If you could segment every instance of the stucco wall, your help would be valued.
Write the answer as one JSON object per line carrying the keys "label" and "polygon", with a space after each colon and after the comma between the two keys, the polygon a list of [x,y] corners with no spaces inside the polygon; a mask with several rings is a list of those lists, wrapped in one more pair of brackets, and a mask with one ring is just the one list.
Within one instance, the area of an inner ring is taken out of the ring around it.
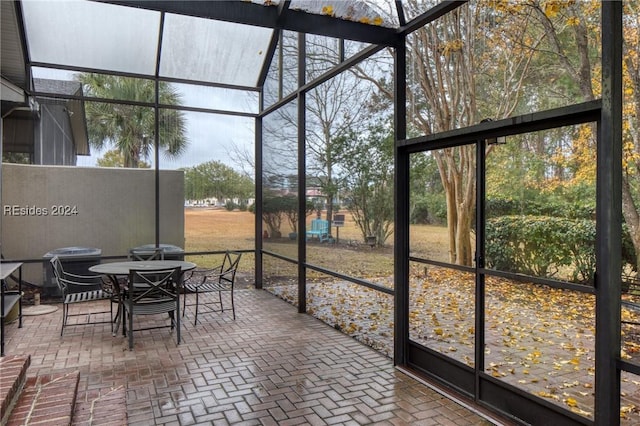
{"label": "stucco wall", "polygon": [[[40,258],[56,248],[77,246],[101,249],[103,256],[114,255],[126,255],[129,248],[155,242],[155,175],[153,170],[135,169],[19,165],[3,163],[2,168],[2,250],[4,257],[13,259]],[[182,171],[164,170],[160,174],[160,243],[184,247],[184,180]],[[24,271],[27,280],[38,283],[42,282],[42,266],[27,266]]]}

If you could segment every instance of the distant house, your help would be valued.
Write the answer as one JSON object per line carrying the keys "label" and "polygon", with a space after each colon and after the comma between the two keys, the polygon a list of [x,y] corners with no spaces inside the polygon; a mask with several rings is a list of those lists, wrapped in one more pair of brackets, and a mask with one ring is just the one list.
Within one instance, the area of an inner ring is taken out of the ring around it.
{"label": "distant house", "polygon": [[323,193],[321,188],[317,187],[308,187],[305,192],[306,200],[316,205],[320,205],[324,206],[326,202],[326,195]]}
{"label": "distant house", "polygon": [[3,114],[2,131],[3,158],[9,161],[40,165],[76,165],[78,155],[90,155],[83,100],[77,99],[59,99],[61,95],[78,97],[82,97],[82,87],[79,82],[47,79],[34,79],[33,84],[35,96],[25,97],[26,101],[10,104],[5,102],[5,91],[3,91]]}

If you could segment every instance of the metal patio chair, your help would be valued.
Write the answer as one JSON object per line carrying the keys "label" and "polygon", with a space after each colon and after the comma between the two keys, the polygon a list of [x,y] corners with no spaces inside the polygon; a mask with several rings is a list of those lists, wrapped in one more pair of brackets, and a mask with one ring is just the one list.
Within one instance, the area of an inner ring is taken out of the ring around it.
{"label": "metal patio chair", "polygon": [[[111,286],[106,286],[102,276],[98,275],[82,275],[66,272],[58,256],[54,256],[50,261],[56,282],[62,296],[62,312],[63,316],[60,336],[62,336],[65,327],[70,326],[85,325],[105,323],[113,323],[113,303],[117,303],[111,290]],[[99,301],[102,300],[110,300],[110,311],[99,311],[79,313],[70,313],[70,306],[78,304]],[[110,317],[109,321],[91,321],[91,315],[100,314],[109,313]],[[75,316],[87,316],[87,322],[73,324],[68,323],[69,318]]]}
{"label": "metal patio chair", "polygon": [[[180,285],[181,267],[172,268],[136,270],[132,269],[129,274],[128,287],[124,297],[123,304],[125,317],[123,323],[123,333],[128,336],[129,350],[133,350],[133,332],[137,331],[168,327],[177,329],[177,344],[180,343],[180,305],[179,301],[181,289]],[[165,313],[169,314],[170,324],[138,328],[134,330],[134,317],[138,315],[156,315]]]}
{"label": "metal patio chair", "polygon": [[[236,273],[242,253],[227,251],[224,256],[222,264],[216,267],[208,269],[197,269],[192,272],[189,277],[185,278],[183,284],[185,294],[183,304],[183,315],[185,314],[187,306],[195,306],[195,312],[194,325],[197,324],[201,304],[206,305],[211,304],[215,306],[209,306],[201,313],[214,312],[224,312],[224,308],[222,295],[224,292],[229,293],[232,311],[234,320],[236,319],[234,299],[234,289]],[[218,297],[201,300],[201,296],[207,293],[217,293]],[[195,293],[195,302],[187,303],[187,293]]]}
{"label": "metal patio chair", "polygon": [[164,260],[165,249],[160,247],[155,248],[135,249],[129,249],[129,253],[128,256],[129,260],[138,261],[160,260]]}

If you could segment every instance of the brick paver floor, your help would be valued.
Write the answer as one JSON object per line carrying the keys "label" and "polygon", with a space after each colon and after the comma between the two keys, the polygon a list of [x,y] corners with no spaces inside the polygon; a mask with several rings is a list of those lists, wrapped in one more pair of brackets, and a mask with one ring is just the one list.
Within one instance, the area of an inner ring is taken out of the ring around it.
{"label": "brick paver floor", "polygon": [[135,349],[129,352],[126,339],[119,334],[113,338],[108,324],[66,328],[64,337],[59,337],[61,312],[25,317],[22,330],[14,323],[6,327],[6,355],[31,354],[32,360],[28,375],[61,373],[76,370],[80,371],[79,400],[86,394],[126,389],[127,412],[130,425],[206,425],[210,424],[277,425],[351,425],[370,424],[395,425],[482,425],[491,423],[465,406],[461,405],[397,370],[389,358],[308,315],[298,314],[296,308],[262,290],[245,289],[236,292],[237,320],[233,320],[230,312],[205,315],[197,326],[193,325],[191,311],[187,312],[182,329],[182,343],[176,346],[175,333],[165,329],[135,332],[134,337]]}

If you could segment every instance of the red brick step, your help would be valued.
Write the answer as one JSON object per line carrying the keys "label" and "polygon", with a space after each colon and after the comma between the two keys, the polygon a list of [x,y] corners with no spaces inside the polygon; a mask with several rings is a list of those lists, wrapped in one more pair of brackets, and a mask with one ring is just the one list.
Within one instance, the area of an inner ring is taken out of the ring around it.
{"label": "red brick step", "polygon": [[44,374],[36,377],[28,378],[18,401],[10,414],[7,426],[30,425],[67,425],[71,424],[80,375],[78,371],[50,375]]}
{"label": "red brick step", "polygon": [[79,395],[77,400],[72,423],[73,426],[94,425],[99,424],[102,426],[121,426],[127,424],[126,401],[126,391],[123,385],[112,389],[86,392],[84,396]]}
{"label": "red brick step", "polygon": [[26,373],[31,361],[30,356],[8,356],[0,358],[0,424],[6,424],[9,414],[19,397],[26,380]]}

